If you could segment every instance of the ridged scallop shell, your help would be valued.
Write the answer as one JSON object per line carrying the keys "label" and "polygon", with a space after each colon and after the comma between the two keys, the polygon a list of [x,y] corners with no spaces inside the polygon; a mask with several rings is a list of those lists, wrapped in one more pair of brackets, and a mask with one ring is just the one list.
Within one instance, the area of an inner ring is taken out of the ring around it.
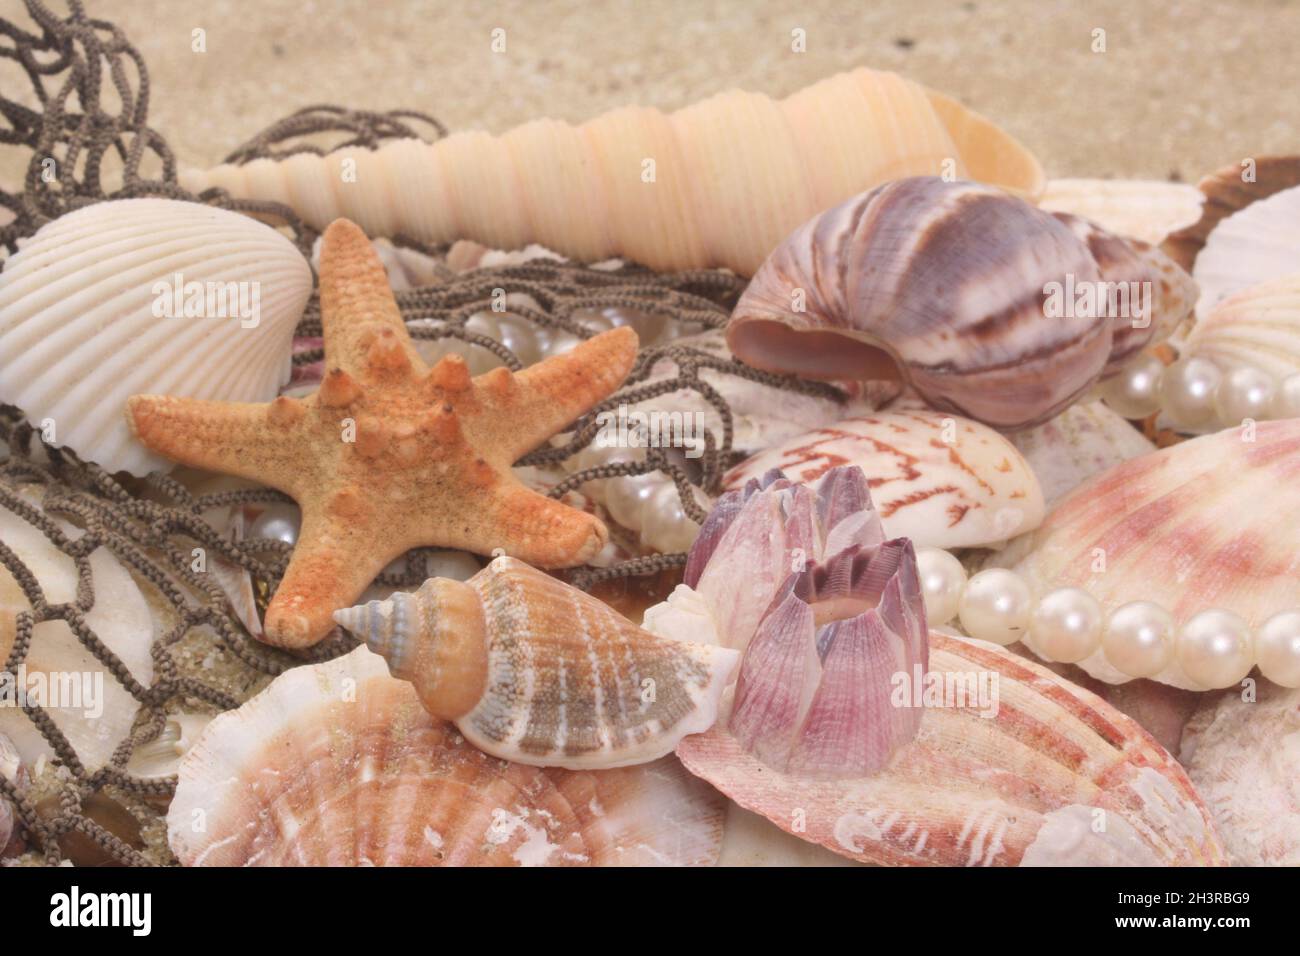
{"label": "ridged scallop shell", "polygon": [[1037,202],[1046,211],[1068,213],[1095,223],[1113,234],[1158,245],[1170,234],[1190,226],[1199,220],[1205,195],[1191,184],[1137,180],[1051,179]]}
{"label": "ridged scallop shell", "polygon": [[670,752],[683,736],[707,729],[716,719],[718,701],[739,655],[726,648],[663,639],[644,631],[595,598],[515,559],[500,556],[466,583],[433,577],[418,590],[336,612],[335,619],[388,661],[392,675],[412,682],[429,712],[453,721],[471,743],[498,757],[526,764],[577,769],[618,767],[651,761]]}
{"label": "ridged scallop shell", "polygon": [[[760,369],[824,380],[893,380],[911,385],[929,405],[1006,429],[1025,427],[1052,418],[1158,333],[1167,335],[1190,310],[1195,294],[1190,278],[1153,246],[1113,236],[1095,225],[1063,213],[1049,214],[995,188],[931,176],[898,180],[848,200],[798,227],[767,259],[738,301],[727,328],[727,341],[737,358]],[[1108,297],[1090,307],[1075,308],[1081,294],[1123,289],[1112,316]],[[1131,282],[1150,294],[1141,320],[1129,303]]]}
{"label": "ridged scallop shell", "polygon": [[1193,275],[1202,290],[1196,309],[1197,319],[1203,319],[1228,297],[1257,285],[1300,272],[1300,187],[1293,187],[1253,203],[1221,221],[1208,236],[1193,269]]}
{"label": "ridged scallop shell", "polygon": [[[1036,532],[1019,539],[991,559],[993,564],[1014,568],[1038,595],[1059,587],[1080,587],[1094,596],[1108,613],[1126,603],[1146,599],[1168,609],[1178,627],[1200,611],[1217,607],[1235,612],[1256,628],[1273,614],[1296,607],[1300,585],[1300,428],[1300,419],[1258,422],[1252,438],[1239,427],[1196,438],[1114,466],[1075,489],[1057,504]],[[1131,679],[1109,664],[1100,650],[1078,664],[1091,675],[1112,684]],[[1153,678],[1182,688],[1197,689],[1175,662]]]}
{"label": "ridged scallop shell", "polygon": [[181,182],[192,192],[218,186],[238,197],[283,201],[317,229],[340,217],[350,218],[372,236],[405,235],[434,245],[467,238],[497,249],[513,250],[535,242],[577,260],[596,261],[621,255],[659,271],[724,266],[748,276],[798,223],[855,193],[899,176],[953,172],[1035,195],[1042,189],[1042,167],[1020,144],[979,115],[896,74],[858,69],[820,81],[778,102],[755,92],[728,91],[669,114],[641,106],[613,110],[576,128],[558,120],[536,119],[497,138],[480,131],[460,132],[431,144],[407,138],[370,150],[349,147],[321,156],[305,154],[181,173]]}
{"label": "ridged scallop shell", "polygon": [[1207,698],[1185,727],[1180,757],[1189,777],[1213,814],[1233,866],[1300,866],[1300,691],[1281,688],[1263,679],[1257,682],[1257,699],[1244,700],[1241,690]]}
{"label": "ridged scallop shell", "polygon": [[[288,378],[292,332],[313,289],[308,263],[287,238],[247,216],[195,203],[150,198],[107,201],[76,210],[44,226],[7,261],[0,276],[0,402],[18,405],[33,424],[54,423],[52,444],[68,447],[111,472],[122,470],[138,475],[172,466],[134,441],[123,414],[127,397],[142,392],[232,401],[270,401]],[[233,298],[222,301],[231,317],[168,317],[167,304],[178,274],[188,283],[222,283],[242,296],[240,309],[232,309]]]}
{"label": "ridged scallop shell", "polygon": [[[49,620],[35,625],[25,663],[26,687],[36,689],[38,683],[65,688],[73,698],[43,710],[65,736],[84,766],[92,773],[110,761],[115,748],[129,735],[140,704],[83,644],[63,620]],[[104,645],[120,659],[134,679],[146,688],[152,685],[154,627],[149,607],[132,577],[107,548],[99,547],[90,553],[88,562],[96,599],[84,621]],[[55,546],[40,528],[21,517],[14,505],[39,511],[39,494],[32,489],[16,494],[0,483],[0,539],[34,575],[47,604],[73,603],[77,600],[78,572],[74,560]],[[0,663],[8,659],[16,637],[17,615],[31,611],[31,604],[4,561],[0,558]],[[0,729],[12,739],[26,763],[33,764],[39,756],[55,757],[53,750],[20,707],[0,705]],[[61,519],[53,519],[61,532],[74,541],[81,533]]]}
{"label": "ridged scallop shell", "polygon": [[1205,198],[1200,218],[1193,224],[1174,233],[1161,246],[1184,269],[1191,269],[1210,232],[1225,218],[1253,203],[1283,190],[1300,185],[1300,156],[1277,156],[1273,157],[1253,157],[1248,160],[1234,162],[1202,178],[1196,186]]}
{"label": "ridged scallop shell", "polygon": [[1008,439],[982,424],[939,412],[918,410],[903,412],[878,412],[815,429],[759,454],[735,467],[724,479],[724,487],[734,489],[776,467],[794,481],[817,483],[828,470],[839,465],[858,466],[867,474],[871,495],[888,537],[907,537],[918,547],[974,547],[995,544],[1037,527],[1045,512],[1043,493],[1028,462]]}
{"label": "ridged scallop shell", "polygon": [[1300,371],[1300,246],[1296,246],[1297,271],[1287,276],[1250,287],[1223,300],[1206,316],[1198,320],[1192,329],[1182,350],[1182,354],[1210,359],[1223,369],[1239,366],[1249,366],[1262,370],[1278,381]]}
{"label": "ridged scallop shell", "polygon": [[898,752],[887,768],[874,776],[829,782],[775,771],[744,751],[722,723],[706,733],[685,739],[677,750],[684,764],[742,806],[803,839],[859,861],[885,865],[1010,866],[1140,866],[1223,865],[1224,852],[1209,815],[1180,766],[1135,723],[1094,696],[1037,665],[988,644],[930,633],[930,673],[973,687],[982,674],[996,688],[996,715],[982,716],[981,706],[927,706],[917,739]]}
{"label": "ridged scallop shell", "polygon": [[1011,434],[1008,439],[1022,454],[1039,482],[1045,499],[1049,505],[1090,477],[1118,463],[1150,453],[1157,447],[1126,420],[1099,401],[1072,406],[1060,415],[1041,425]]}
{"label": "ridged scallop shell", "polygon": [[406,865],[710,865],[717,859],[722,833],[722,800],[668,757],[642,767],[593,772],[547,770],[499,761],[475,749],[449,725],[427,714],[410,684],[390,677],[383,661],[362,647],[332,662],[289,670],[243,706],[214,720],[182,761],[176,794],[168,814],[168,839],[173,851],[184,865]]}

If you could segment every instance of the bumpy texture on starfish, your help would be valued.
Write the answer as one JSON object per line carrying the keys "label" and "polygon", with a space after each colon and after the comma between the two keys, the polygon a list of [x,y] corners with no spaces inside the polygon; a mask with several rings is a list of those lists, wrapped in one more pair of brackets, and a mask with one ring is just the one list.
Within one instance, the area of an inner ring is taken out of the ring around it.
{"label": "bumpy texture on starfish", "polygon": [[490,554],[495,548],[538,567],[569,567],[589,561],[609,540],[600,520],[525,488],[512,474],[511,465],[615,390],[631,369],[639,342],[626,326],[605,333],[516,374],[500,367],[472,380],[462,358],[450,354],[428,370],[409,338],[382,266],[362,231],[348,220],[336,220],[325,232],[320,265],[321,308],[327,372],[318,391],[302,401],[283,396],[268,404],[211,402],[164,396],[134,396],[127,402],[127,417],[137,438],[150,449],[189,466],[245,477],[282,490],[299,502],[303,525],[288,570],[265,615],[266,640],[285,647],[305,647],[330,633],[334,610],[351,606],[387,564],[414,546],[435,546]]}

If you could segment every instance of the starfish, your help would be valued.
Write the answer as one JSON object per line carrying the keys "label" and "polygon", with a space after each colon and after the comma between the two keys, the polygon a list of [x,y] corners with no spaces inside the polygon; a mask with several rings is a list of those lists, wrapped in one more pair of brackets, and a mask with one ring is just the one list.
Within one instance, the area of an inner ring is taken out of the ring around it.
{"label": "starfish", "polygon": [[302,400],[282,396],[269,403],[235,403],[151,395],[135,395],[127,401],[127,418],[136,437],[150,449],[185,465],[255,480],[285,492],[301,506],[303,524],[290,563],[265,615],[265,640],[296,649],[320,642],[334,627],[333,611],[353,605],[382,569],[411,548],[424,546],[506,554],[542,568],[570,567],[589,561],[609,540],[601,520],[528,489],[512,474],[511,465],[617,389],[634,364],[638,341],[631,328],[617,328],[514,374],[504,366],[472,379],[462,357],[448,354],[430,369],[412,345],[383,267],[360,227],[339,218],[324,233],[320,267],[320,296],[326,371],[318,391]]}

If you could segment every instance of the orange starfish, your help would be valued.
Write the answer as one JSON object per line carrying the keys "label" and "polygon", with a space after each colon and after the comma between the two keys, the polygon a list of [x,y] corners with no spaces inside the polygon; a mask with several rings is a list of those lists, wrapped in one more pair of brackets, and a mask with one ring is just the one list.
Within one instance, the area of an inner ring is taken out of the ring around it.
{"label": "orange starfish", "polygon": [[607,528],[596,518],[527,489],[511,472],[511,465],[617,388],[633,366],[638,342],[633,330],[619,327],[515,374],[501,367],[471,380],[463,358],[449,354],[428,370],[411,341],[380,262],[359,226],[340,218],[324,234],[320,271],[321,309],[327,371],[317,392],[303,400],[281,397],[268,404],[218,402],[139,394],[127,400],[127,417],[137,438],[150,449],[186,465],[248,478],[284,491],[300,504],[303,525],[291,561],[265,616],[266,640],[285,647],[304,647],[318,642],[333,629],[333,611],[353,605],[385,565],[415,546],[434,546],[488,554],[497,549],[539,567],[568,567],[589,561],[608,541]]}

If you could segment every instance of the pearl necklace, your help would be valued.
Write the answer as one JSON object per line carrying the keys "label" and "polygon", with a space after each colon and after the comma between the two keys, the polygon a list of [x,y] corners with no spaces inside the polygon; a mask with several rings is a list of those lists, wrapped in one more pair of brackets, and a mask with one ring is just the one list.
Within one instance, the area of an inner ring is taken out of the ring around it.
{"label": "pearl necklace", "polygon": [[1128,419],[1143,419],[1163,408],[1176,426],[1195,427],[1217,423],[1223,426],[1236,425],[1247,419],[1289,418],[1300,417],[1300,373],[1291,374],[1279,382],[1261,369],[1243,365],[1224,373],[1215,363],[1203,358],[1189,357],[1166,367],[1156,356],[1148,355],[1135,361],[1100,386],[1100,397],[1117,413]]}
{"label": "pearl necklace", "polygon": [[918,569],[930,626],[941,626],[957,618],[969,636],[1005,646],[1029,636],[1035,649],[1054,662],[1076,663],[1101,650],[1110,664],[1131,678],[1152,677],[1176,661],[1190,680],[1207,690],[1237,685],[1256,665],[1271,682],[1290,688],[1300,687],[1300,609],[1275,614],[1253,632],[1243,617],[1222,608],[1200,612],[1176,629],[1170,612],[1150,601],[1134,601],[1106,614],[1099,602],[1086,591],[1073,587],[1055,589],[1036,600],[1028,583],[1014,571],[998,568],[985,569],[970,577],[955,556],[941,549],[927,548],[918,550]]}

